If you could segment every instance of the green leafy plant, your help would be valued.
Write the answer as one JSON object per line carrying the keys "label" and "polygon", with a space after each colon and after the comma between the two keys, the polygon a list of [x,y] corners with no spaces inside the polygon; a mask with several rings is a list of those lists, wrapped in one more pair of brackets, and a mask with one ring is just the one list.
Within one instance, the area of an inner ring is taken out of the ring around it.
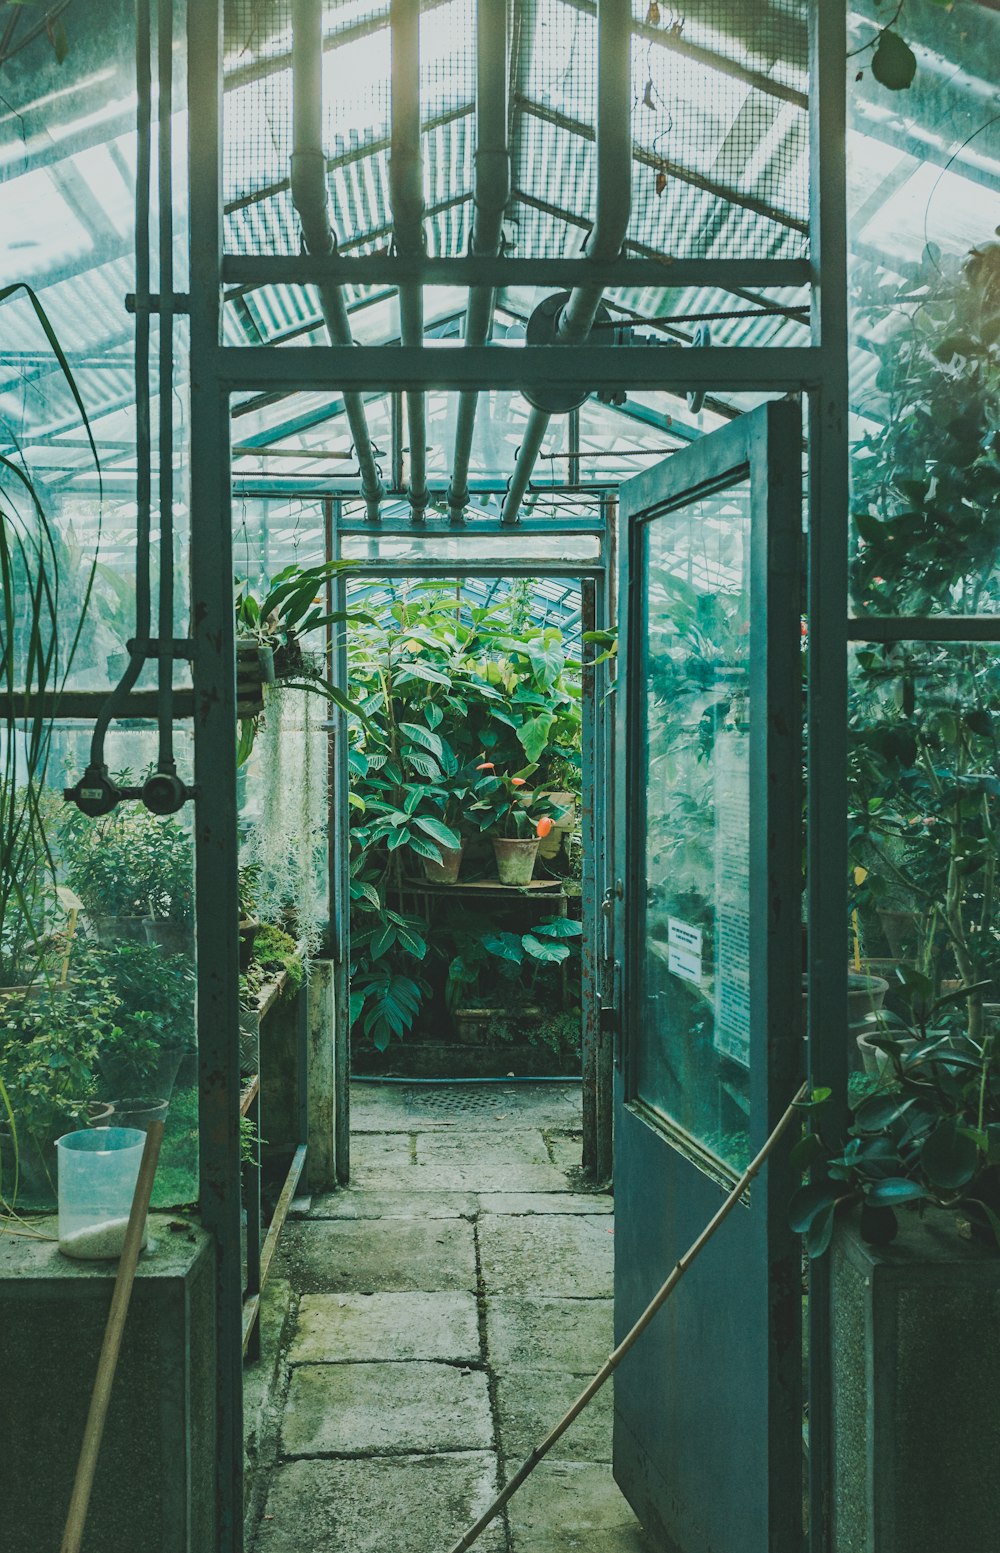
{"label": "green leafy plant", "polygon": [[[352,855],[352,1016],[362,1034],[379,1048],[408,1034],[428,1004],[451,996],[448,969],[477,935],[438,919],[433,928],[404,907],[407,854],[438,861],[443,849],[467,844],[463,871],[492,866],[488,846],[477,856],[478,837],[501,825],[515,834],[534,834],[539,819],[549,823],[564,810],[538,793],[526,804],[515,783],[496,778],[497,770],[548,777],[573,792],[579,790],[580,686],[558,630],[530,623],[530,586],[516,591],[503,603],[472,607],[454,584],[423,583],[404,590],[378,623],[350,625],[348,644],[352,691],[360,712],[351,719]],[[482,963],[501,971],[504,962],[480,949]]]}
{"label": "green leafy plant", "polygon": [[299,990],[304,978],[304,963],[293,939],[287,932],[272,924],[264,924],[254,939],[253,959],[264,975],[265,979],[272,979],[281,974],[285,974],[284,995],[292,998]]}
{"label": "green leafy plant", "polygon": [[43,984],[34,995],[9,994],[0,999],[0,1085],[6,1098],[0,1117],[0,1166],[5,1184],[0,1189],[9,1202],[15,1197],[20,1151],[29,1143],[51,1175],[55,1174],[48,1153],[56,1137],[80,1123],[86,1112],[86,1102],[95,1095],[97,1065],[102,1046],[119,1038],[120,1002],[110,980],[93,967],[65,987]]}
{"label": "green leafy plant", "polygon": [[482,763],[478,769],[482,773],[474,788],[474,800],[470,807],[470,816],[482,831],[487,831],[508,839],[530,839],[548,834],[555,820],[562,818],[566,811],[550,799],[547,794],[527,789],[527,780],[536,768],[530,765],[517,774],[496,773],[492,763]]}
{"label": "green leafy plant", "polygon": [[[1000,535],[1000,246],[992,241],[953,265],[931,247],[899,283],[868,266],[857,273],[856,310],[879,362],[873,420],[855,448],[852,580],[857,613],[914,615],[984,613],[1000,608],[1000,577],[995,564]],[[937,980],[956,976],[969,985],[996,979],[1000,969],[1000,936],[995,925],[1000,747],[997,740],[1000,687],[994,653],[985,646],[908,643],[867,645],[855,653],[850,729],[851,864],[863,882],[856,896],[860,919],[869,939],[876,938],[875,907],[907,912],[916,926],[916,968]],[[982,992],[968,997],[968,1034],[982,1039]]]}
{"label": "green leafy plant", "polygon": [[[154,917],[185,925],[192,924],[194,903],[192,842],[188,830],[175,819],[156,817],[140,806],[123,804],[97,820],[83,814],[74,806],[65,806],[58,819],[55,838],[61,874],[82,901],[89,917]],[[128,781],[130,773],[119,773],[119,780]]]}
{"label": "green leafy plant", "polygon": [[[358,610],[328,611],[321,599],[328,584],[337,574],[354,564],[349,561],[331,561],[306,568],[291,564],[259,588],[242,579],[235,583],[235,622],[237,643],[251,641],[272,651],[275,680],[319,696],[357,715],[358,707],[321,669],[306,640],[316,632],[351,623],[371,623],[371,617]],[[244,763],[251,753],[260,723],[260,715],[241,718],[237,761]]]}
{"label": "green leafy plant", "polygon": [[114,994],[116,1017],[115,1046],[126,1051],[131,1044],[157,1054],[161,1048],[195,1049],[195,973],[192,961],[186,954],[169,954],[157,945],[121,940],[104,944],[88,943],[74,960],[74,987],[95,978]]}
{"label": "green leafy plant", "polygon": [[[73,609],[62,592],[62,543],[46,512],[41,488],[20,456],[0,455],[0,684],[7,698],[0,752],[0,987],[31,981],[40,973],[46,928],[54,902],[54,866],[44,821],[43,807],[50,750],[52,715],[78,649],[94,575],[93,566],[84,566]],[[0,306],[26,301],[75,403],[100,480],[100,465],[86,409],[64,353],[46,313],[31,287],[18,283],[0,287]],[[17,447],[16,431],[7,425],[7,438]]]}
{"label": "green leafy plant", "polygon": [[804,1236],[810,1256],[823,1255],[830,1243],[837,1214],[859,1206],[861,1234],[875,1243],[889,1243],[898,1232],[897,1208],[933,1204],[955,1210],[1000,1245],[1000,1048],[993,1028],[979,1041],[949,1020],[949,1012],[971,990],[965,987],[935,1000],[931,981],[911,972],[905,990],[911,1016],[909,1023],[875,1015],[870,1042],[886,1055],[884,1072],[855,1103],[846,1137],[829,1136],[833,1103],[830,1091],[819,1090],[803,1105],[808,1125],[792,1156],[797,1169],[811,1168],[812,1179],[795,1193],[789,1210],[792,1227]]}

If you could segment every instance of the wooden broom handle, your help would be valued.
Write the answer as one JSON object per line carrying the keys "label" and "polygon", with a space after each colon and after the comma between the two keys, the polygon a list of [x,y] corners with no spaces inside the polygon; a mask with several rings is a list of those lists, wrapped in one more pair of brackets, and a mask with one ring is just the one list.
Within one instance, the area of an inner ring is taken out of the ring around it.
{"label": "wooden broom handle", "polygon": [[808,1091],[807,1085],[803,1084],[757,1155],[691,1247],[684,1253],[645,1310],[593,1379],[550,1432],[532,1452],[483,1514],[448,1553],[466,1553],[549,1451],[612,1375],[620,1362],[645,1330],[689,1267],[734,1208],[796,1115],[798,1108]]}
{"label": "wooden broom handle", "polygon": [[164,1131],[163,1120],[153,1120],[148,1128],[115,1283],[74,1482],[60,1553],[79,1553],[130,1300]]}

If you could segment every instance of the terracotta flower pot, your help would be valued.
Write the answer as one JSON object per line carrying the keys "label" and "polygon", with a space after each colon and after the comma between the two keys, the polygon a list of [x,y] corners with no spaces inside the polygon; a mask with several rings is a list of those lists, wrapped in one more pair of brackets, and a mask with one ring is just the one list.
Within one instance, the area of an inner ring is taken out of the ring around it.
{"label": "terracotta flower pot", "polygon": [[526,838],[493,837],[493,844],[500,883],[512,885],[525,885],[531,881],[540,840],[536,837]]}
{"label": "terracotta flower pot", "polygon": [[426,878],[432,882],[454,884],[458,879],[465,845],[455,848],[451,848],[440,845],[440,860],[421,855],[421,860]]}

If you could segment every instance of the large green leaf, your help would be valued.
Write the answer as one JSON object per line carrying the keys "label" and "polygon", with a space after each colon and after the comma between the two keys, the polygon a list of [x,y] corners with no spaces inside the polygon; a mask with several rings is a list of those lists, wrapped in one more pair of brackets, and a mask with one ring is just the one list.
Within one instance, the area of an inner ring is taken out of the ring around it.
{"label": "large green leaf", "polygon": [[483,947],[490,953],[518,965],[522,964],[524,952],[521,936],[509,932],[485,933],[482,939]]}
{"label": "large green leaf", "polygon": [[517,737],[530,761],[536,763],[540,758],[548,743],[555,720],[555,715],[551,712],[545,712],[526,720],[517,731]]}
{"label": "large green leaf", "polygon": [[574,938],[582,935],[582,924],[568,917],[560,917],[537,924],[531,930],[534,935],[557,938]]}
{"label": "large green leaf", "polygon": [[947,1118],[939,1123],[925,1140],[920,1152],[920,1164],[928,1179],[937,1187],[945,1191],[953,1191],[967,1184],[977,1172],[978,1154],[974,1140],[951,1119]]}
{"label": "large green leaf", "polygon": [[569,957],[570,949],[566,943],[551,942],[537,938],[531,933],[527,933],[522,936],[522,943],[525,950],[530,956],[539,961],[551,963],[561,963]]}
{"label": "large green leaf", "polygon": [[429,859],[435,862],[441,862],[441,855],[440,848],[431,841],[411,832],[409,836],[409,844],[412,851],[418,855]]}
{"label": "large green leaf", "polygon": [[898,33],[886,27],[880,34],[872,60],[872,74],[881,84],[894,91],[906,89],[910,86],[916,73],[917,61],[912,49]]}
{"label": "large green leaf", "polygon": [[438,781],[442,774],[439,766],[431,756],[422,750],[411,747],[406,747],[403,752],[403,759],[420,775],[432,781]]}
{"label": "large green leaf", "polygon": [[458,833],[442,821],[431,816],[417,815],[413,823],[440,845],[454,850],[461,846],[461,838]]}
{"label": "large green leaf", "polygon": [[399,727],[400,732],[412,743],[419,745],[440,760],[442,746],[440,737],[429,729],[418,724],[406,722],[400,722]]}

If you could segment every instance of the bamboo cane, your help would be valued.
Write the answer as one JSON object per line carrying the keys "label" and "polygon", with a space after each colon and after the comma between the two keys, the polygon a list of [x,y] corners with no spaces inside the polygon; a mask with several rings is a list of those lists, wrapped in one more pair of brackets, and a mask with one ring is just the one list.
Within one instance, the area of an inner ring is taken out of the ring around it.
{"label": "bamboo cane", "polygon": [[149,1125],[125,1235],[74,1482],[60,1553],[79,1553],[131,1295],[164,1129],[163,1120],[155,1120]]}
{"label": "bamboo cane", "polygon": [[448,1553],[466,1553],[611,1376],[624,1356],[634,1345],[690,1266],[711,1239],[742,1196],[795,1116],[797,1107],[808,1090],[804,1083],[761,1149],[706,1227],[676,1264],[662,1286],[623,1340],[613,1351],[601,1369],[546,1437],[541,1441],[475,1524],[454,1544]]}

